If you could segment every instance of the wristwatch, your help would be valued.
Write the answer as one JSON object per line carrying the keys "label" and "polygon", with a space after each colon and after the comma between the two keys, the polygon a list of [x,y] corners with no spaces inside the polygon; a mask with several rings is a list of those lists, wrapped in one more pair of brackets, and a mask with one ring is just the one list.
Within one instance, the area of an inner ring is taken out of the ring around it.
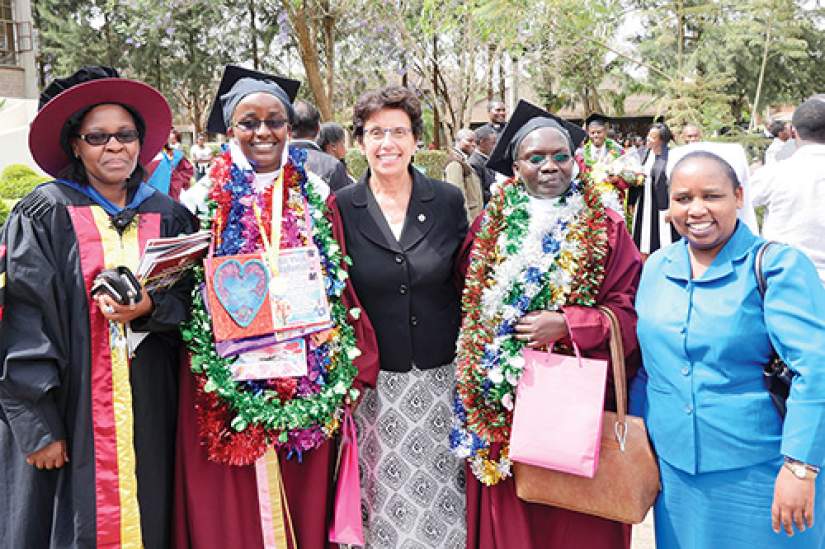
{"label": "wristwatch", "polygon": [[814,466],[785,456],[784,465],[796,478],[801,480],[812,479],[816,479],[816,478],[820,471],[819,467]]}

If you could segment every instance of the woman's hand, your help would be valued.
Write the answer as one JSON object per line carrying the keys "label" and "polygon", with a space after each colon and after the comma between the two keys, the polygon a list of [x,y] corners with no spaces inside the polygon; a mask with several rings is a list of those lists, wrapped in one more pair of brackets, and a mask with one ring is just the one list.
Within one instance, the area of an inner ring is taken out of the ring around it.
{"label": "woman's hand", "polygon": [[142,299],[133,306],[125,305],[121,305],[105,292],[98,295],[95,299],[101,312],[106,319],[114,322],[127,323],[135,319],[151,313],[153,308],[153,303],[148,293],[145,288],[141,288]]}
{"label": "woman's hand", "polygon": [[787,467],[781,466],[775,484],[774,497],[771,510],[773,530],[778,534],[783,527],[788,536],[794,535],[793,524],[801,532],[814,525],[814,508],[815,482],[813,478],[801,479],[797,478]]}
{"label": "woman's hand", "polygon": [[524,316],[518,323],[515,328],[516,336],[519,340],[526,341],[528,347],[532,348],[550,345],[554,342],[569,335],[568,329],[564,315],[558,312],[544,311],[534,311]]}
{"label": "woman's hand", "polygon": [[43,448],[32,453],[27,456],[26,461],[29,464],[40,470],[45,469],[49,470],[60,468],[69,461],[65,440],[61,440],[49,444]]}

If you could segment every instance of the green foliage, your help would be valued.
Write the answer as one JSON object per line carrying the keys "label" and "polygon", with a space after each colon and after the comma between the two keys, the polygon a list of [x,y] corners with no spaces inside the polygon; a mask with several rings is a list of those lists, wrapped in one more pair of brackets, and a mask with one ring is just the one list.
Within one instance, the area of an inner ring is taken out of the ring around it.
{"label": "green foliage", "polygon": [[9,205],[7,205],[5,200],[0,199],[0,227],[1,229],[8,216],[10,209]]}
{"label": "green foliage", "polygon": [[[444,168],[448,160],[448,155],[446,151],[440,150],[422,150],[415,153],[413,163],[418,168],[424,171],[427,176],[439,180],[443,179]],[[365,173],[368,166],[365,156],[356,148],[348,149],[345,159],[348,171],[352,176],[358,179]]]}
{"label": "green foliage", "polygon": [[38,173],[26,165],[20,164],[10,164],[0,172],[0,199],[18,199],[24,197],[39,184],[49,180],[50,178]]}
{"label": "green foliage", "polygon": [[713,137],[712,141],[735,143],[742,145],[745,149],[749,163],[760,162],[764,160],[765,151],[771,143],[770,139],[761,134],[753,133],[746,133],[739,131],[733,131],[723,136]]}
{"label": "green foliage", "polygon": [[365,157],[358,148],[351,148],[347,150],[345,159],[347,170],[356,180],[359,180],[366,171],[368,165]]}

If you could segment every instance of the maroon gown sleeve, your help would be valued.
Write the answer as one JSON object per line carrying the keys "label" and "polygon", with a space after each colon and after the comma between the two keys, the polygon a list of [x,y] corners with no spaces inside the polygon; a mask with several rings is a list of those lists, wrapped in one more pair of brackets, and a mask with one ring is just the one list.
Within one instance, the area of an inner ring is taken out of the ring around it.
{"label": "maroon gown sleeve", "polygon": [[[608,210],[608,239],[609,253],[605,271],[605,275],[596,304],[607,306],[616,314],[621,328],[626,364],[626,373],[628,380],[633,378],[639,365],[636,332],[636,316],[634,303],[642,266],[641,257],[620,215],[612,210]],[[609,324],[607,319],[597,308],[572,305],[563,308],[571,338],[585,355],[597,358],[609,358]],[[608,401],[613,401],[612,390],[607,393]],[[612,388],[612,377],[608,383]]]}
{"label": "maroon gown sleeve", "polygon": [[[346,282],[344,293],[342,298],[344,306],[349,310],[356,308],[360,310],[360,314],[357,319],[350,316],[356,337],[357,346],[361,353],[354,362],[359,371],[355,381],[355,387],[361,391],[365,386],[374,387],[376,382],[380,366],[377,341],[374,329],[365,310],[361,304],[349,277]],[[343,224],[334,195],[332,194],[327,198],[328,218],[332,224],[333,236],[341,248],[343,254],[346,255],[346,242]],[[343,264],[344,271],[348,271],[348,266]]]}
{"label": "maroon gown sleeve", "polygon": [[454,282],[460,293],[463,289],[464,283],[469,266],[470,260],[470,255],[476,236],[480,229],[484,212],[480,213],[471,225],[463,242],[459,249],[455,262],[454,269]]}

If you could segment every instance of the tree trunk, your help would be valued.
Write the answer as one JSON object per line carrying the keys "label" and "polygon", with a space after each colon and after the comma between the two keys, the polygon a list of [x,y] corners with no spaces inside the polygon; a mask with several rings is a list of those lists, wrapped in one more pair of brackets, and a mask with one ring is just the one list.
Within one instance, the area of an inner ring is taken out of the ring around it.
{"label": "tree trunk", "polygon": [[327,120],[332,120],[332,111],[331,104],[325,90],[318,57],[317,43],[314,36],[307,25],[308,15],[304,1],[294,8],[289,0],[282,0],[283,7],[287,12],[296,40],[298,48],[309,86],[322,119]]}
{"label": "tree trunk", "polygon": [[763,52],[759,76],[758,82],[753,103],[751,118],[749,126],[750,130],[756,128],[756,121],[759,114],[759,105],[766,67],[770,46],[772,31],[773,18],[769,15],[768,18],[766,34],[763,48]]}
{"label": "tree trunk", "polygon": [[489,102],[493,100],[494,96],[494,64],[496,47],[494,43],[489,43],[487,50],[487,101]]}
{"label": "tree trunk", "polygon": [[[327,89],[327,95],[330,105],[334,104],[334,36],[335,18],[332,13],[329,0],[324,0],[322,7],[324,12],[323,21],[323,33],[325,44],[325,53]],[[330,118],[324,118],[324,122],[330,120]]]}
{"label": "tree trunk", "polygon": [[433,141],[435,148],[440,149],[441,147],[441,141],[440,137],[441,131],[441,124],[438,103],[438,41],[437,34],[433,34],[433,66],[432,83],[433,105]]}
{"label": "tree trunk", "polygon": [[498,99],[503,102],[505,101],[506,91],[506,78],[505,71],[507,54],[506,51],[502,51],[499,61],[499,95]]}
{"label": "tree trunk", "polygon": [[685,25],[684,6],[682,0],[676,0],[677,36],[677,60],[678,74],[680,78],[682,77],[683,59],[685,48]]}
{"label": "tree trunk", "polygon": [[248,7],[250,23],[250,43],[252,52],[253,66],[255,70],[260,70],[260,62],[258,53],[257,40],[256,14],[255,9],[255,0],[248,0]]}

